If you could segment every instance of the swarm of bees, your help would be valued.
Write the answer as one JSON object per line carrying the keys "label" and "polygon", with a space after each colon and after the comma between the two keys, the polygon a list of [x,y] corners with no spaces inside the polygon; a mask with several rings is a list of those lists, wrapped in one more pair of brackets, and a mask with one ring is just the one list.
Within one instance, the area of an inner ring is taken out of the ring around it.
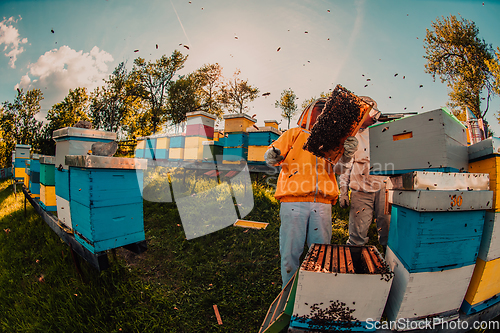
{"label": "swarm of bees", "polygon": [[343,152],[343,143],[348,136],[354,135],[365,115],[371,108],[357,96],[345,88],[338,84],[327,100],[322,113],[318,117],[312,129],[309,137],[303,148],[317,156],[335,160],[336,157],[340,157],[340,153]]}

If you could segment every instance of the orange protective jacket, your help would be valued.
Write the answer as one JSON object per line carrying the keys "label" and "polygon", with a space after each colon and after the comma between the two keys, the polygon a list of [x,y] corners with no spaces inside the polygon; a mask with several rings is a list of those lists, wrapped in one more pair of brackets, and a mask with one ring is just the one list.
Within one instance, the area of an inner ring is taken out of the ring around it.
{"label": "orange protective jacket", "polygon": [[303,128],[298,127],[290,129],[281,135],[269,148],[275,147],[279,149],[284,159],[280,164],[281,168],[276,188],[275,197],[282,202],[311,202],[330,203],[335,204],[339,194],[334,167],[322,158],[316,156],[302,148],[306,142],[310,132]]}

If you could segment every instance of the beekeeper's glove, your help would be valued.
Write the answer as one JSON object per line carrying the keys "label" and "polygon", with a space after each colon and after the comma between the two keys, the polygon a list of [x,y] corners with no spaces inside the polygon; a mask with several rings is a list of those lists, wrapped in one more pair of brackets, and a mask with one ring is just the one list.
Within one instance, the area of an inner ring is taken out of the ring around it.
{"label": "beekeeper's glove", "polygon": [[342,186],[340,190],[339,203],[339,204],[341,208],[345,208],[349,206],[348,188],[346,186]]}
{"label": "beekeeper's glove", "polygon": [[344,143],[344,156],[349,160],[352,158],[357,150],[358,146],[358,140],[353,136],[351,136],[347,138]]}
{"label": "beekeeper's glove", "polygon": [[264,156],[266,163],[270,166],[275,166],[285,158],[279,154],[281,154],[281,152],[279,149],[272,147],[266,151]]}

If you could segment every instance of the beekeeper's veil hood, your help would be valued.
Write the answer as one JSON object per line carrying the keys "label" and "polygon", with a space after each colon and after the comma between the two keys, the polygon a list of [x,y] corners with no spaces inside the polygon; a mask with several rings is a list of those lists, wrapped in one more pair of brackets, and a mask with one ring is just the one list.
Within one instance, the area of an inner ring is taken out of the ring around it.
{"label": "beekeeper's veil hood", "polygon": [[322,112],[326,102],[327,98],[320,98],[315,100],[306,107],[299,118],[298,123],[299,127],[303,128],[309,131],[311,130],[318,117]]}

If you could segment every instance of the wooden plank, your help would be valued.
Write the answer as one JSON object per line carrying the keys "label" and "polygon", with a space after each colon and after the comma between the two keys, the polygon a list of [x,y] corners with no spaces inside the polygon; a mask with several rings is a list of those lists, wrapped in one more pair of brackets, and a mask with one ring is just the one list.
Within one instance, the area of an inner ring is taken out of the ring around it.
{"label": "wooden plank", "polygon": [[217,320],[218,324],[221,325],[223,324],[221,318],[221,317],[219,313],[218,308],[216,304],[214,304],[213,307]]}
{"label": "wooden plank", "polygon": [[362,257],[366,264],[369,272],[370,274],[374,274],[375,272],[375,267],[372,261],[371,257],[367,248],[363,246],[362,251]]}
{"label": "wooden plank", "polygon": [[233,225],[235,226],[247,228],[256,229],[265,229],[268,225],[270,223],[259,222],[243,220],[238,219]]}
{"label": "wooden plank", "polygon": [[332,250],[335,248],[336,251],[336,247],[333,245],[327,245],[325,251],[325,258],[323,268],[325,273],[326,272],[332,272],[331,265],[332,254]]}
{"label": "wooden plank", "polygon": [[339,272],[342,273],[346,273],[346,269],[345,256],[344,246],[339,246],[339,252],[338,256],[339,260]]}
{"label": "wooden plank", "polygon": [[323,269],[323,263],[325,255],[326,247],[326,245],[322,244],[323,245],[319,245],[319,250],[318,254],[317,259],[314,264],[314,271],[317,272],[321,272]]}
{"label": "wooden plank", "polygon": [[331,271],[332,273],[336,273],[339,272],[339,264],[338,255],[339,247],[341,246],[336,245],[332,245],[331,260]]}
{"label": "wooden plank", "polygon": [[381,261],[379,256],[377,255],[376,250],[374,246],[369,246],[368,249],[370,255],[373,263],[376,268],[376,270],[380,271],[383,269],[383,265]]}
{"label": "wooden plank", "polygon": [[347,273],[353,274],[355,273],[354,268],[353,262],[351,254],[350,247],[349,246],[345,246],[344,248],[346,260],[346,265]]}
{"label": "wooden plank", "polygon": [[312,244],[302,264],[301,270],[302,269],[309,271],[312,271],[314,267],[314,262],[316,257],[317,257],[319,249],[319,245],[317,244]]}

